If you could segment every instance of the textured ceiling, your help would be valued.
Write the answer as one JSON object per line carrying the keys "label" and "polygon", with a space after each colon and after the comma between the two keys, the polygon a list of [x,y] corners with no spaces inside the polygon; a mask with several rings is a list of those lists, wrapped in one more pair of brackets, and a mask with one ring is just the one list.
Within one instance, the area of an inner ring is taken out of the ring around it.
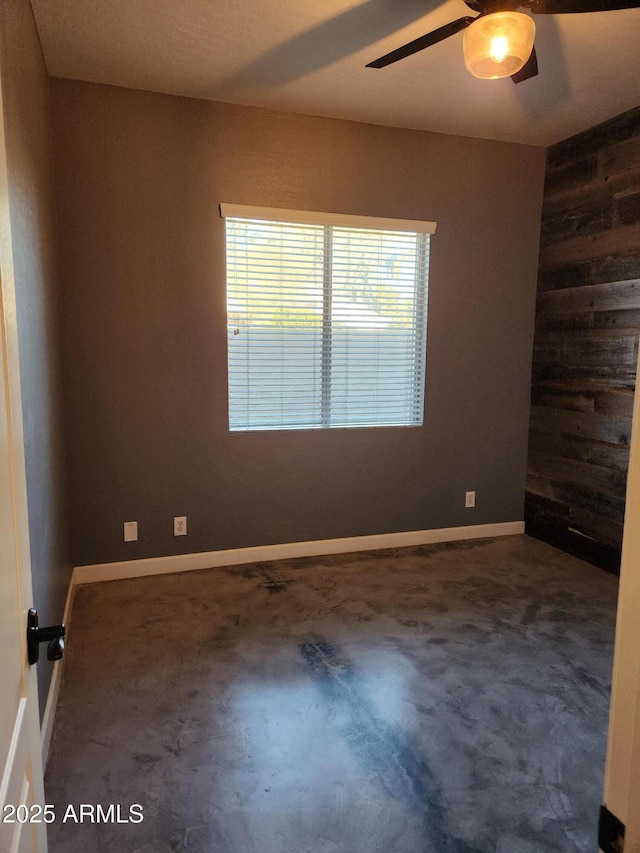
{"label": "textured ceiling", "polygon": [[473,78],[464,68],[461,34],[385,69],[365,69],[365,63],[469,11],[461,0],[302,0],[40,0],[31,0],[49,73],[55,76],[295,112],[545,146],[565,138],[640,104],[640,9],[597,13],[535,17],[540,76],[515,86],[511,80],[483,81]]}

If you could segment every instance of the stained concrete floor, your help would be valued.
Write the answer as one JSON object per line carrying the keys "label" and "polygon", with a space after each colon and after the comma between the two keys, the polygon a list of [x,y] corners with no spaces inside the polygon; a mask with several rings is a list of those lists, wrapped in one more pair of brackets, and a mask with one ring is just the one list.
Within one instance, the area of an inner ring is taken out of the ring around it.
{"label": "stained concrete floor", "polygon": [[[383,853],[595,853],[597,814],[601,800],[617,585],[616,578],[526,536],[278,562],[89,585],[78,588],[46,780],[47,801],[56,807],[57,821],[49,827],[51,853]],[[141,823],[62,823],[67,804],[120,804],[122,821],[134,802],[143,806]]]}

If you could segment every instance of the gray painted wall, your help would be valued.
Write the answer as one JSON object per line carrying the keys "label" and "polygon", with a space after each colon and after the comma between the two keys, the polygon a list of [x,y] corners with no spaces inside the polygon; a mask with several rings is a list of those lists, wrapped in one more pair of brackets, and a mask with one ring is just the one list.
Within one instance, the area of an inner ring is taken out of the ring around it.
{"label": "gray painted wall", "polygon": [[[55,244],[55,203],[51,171],[50,90],[40,46],[28,0],[5,0],[0,6],[0,60],[5,117],[18,324],[30,538],[34,602],[43,625],[61,621],[71,570],[66,525],[65,482],[62,423],[62,400],[58,332],[58,287]],[[41,712],[46,701],[52,667],[45,654],[37,666]]]}
{"label": "gray painted wall", "polygon": [[[64,360],[69,389],[70,500],[75,564],[81,564],[250,545],[523,519],[532,338],[545,154],[542,149],[287,114],[56,79],[53,86],[56,173],[64,305]],[[431,253],[425,426],[404,428],[228,434],[227,413],[224,227],[217,210],[220,201],[269,206],[432,220],[439,222]],[[139,521],[139,542],[122,542],[122,522]],[[172,516],[188,515],[188,537],[172,537]],[[477,509],[464,510],[464,491],[477,490]]]}

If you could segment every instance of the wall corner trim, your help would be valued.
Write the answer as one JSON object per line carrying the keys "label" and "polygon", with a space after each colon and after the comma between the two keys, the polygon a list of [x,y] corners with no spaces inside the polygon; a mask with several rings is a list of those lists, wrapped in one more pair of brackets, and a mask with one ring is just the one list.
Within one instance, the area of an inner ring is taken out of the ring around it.
{"label": "wall corner trim", "polygon": [[352,537],[249,547],[236,549],[193,553],[74,567],[73,584],[79,584],[231,566],[256,562],[401,547],[524,534],[524,521],[518,521],[447,528],[368,535]]}
{"label": "wall corner trim", "polygon": [[[43,769],[46,769],[60,687],[64,662],[64,657],[54,663],[44,712],[41,724],[41,741],[42,763]],[[76,572],[75,568],[72,572],[67,593],[62,621],[66,628],[65,642],[67,641],[69,626],[71,618],[76,581]]]}

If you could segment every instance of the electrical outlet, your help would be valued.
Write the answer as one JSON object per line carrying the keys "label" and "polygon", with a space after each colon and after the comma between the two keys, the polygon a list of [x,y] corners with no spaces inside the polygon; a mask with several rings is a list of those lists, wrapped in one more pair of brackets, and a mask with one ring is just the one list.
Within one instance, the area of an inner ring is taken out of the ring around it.
{"label": "electrical outlet", "polygon": [[137,541],[138,539],[138,525],[137,521],[124,522],[124,542]]}
{"label": "electrical outlet", "polygon": [[187,516],[181,517],[174,517],[174,536],[182,536],[187,534]]}
{"label": "electrical outlet", "polygon": [[465,508],[474,508],[476,504],[476,491],[467,491],[465,499]]}

